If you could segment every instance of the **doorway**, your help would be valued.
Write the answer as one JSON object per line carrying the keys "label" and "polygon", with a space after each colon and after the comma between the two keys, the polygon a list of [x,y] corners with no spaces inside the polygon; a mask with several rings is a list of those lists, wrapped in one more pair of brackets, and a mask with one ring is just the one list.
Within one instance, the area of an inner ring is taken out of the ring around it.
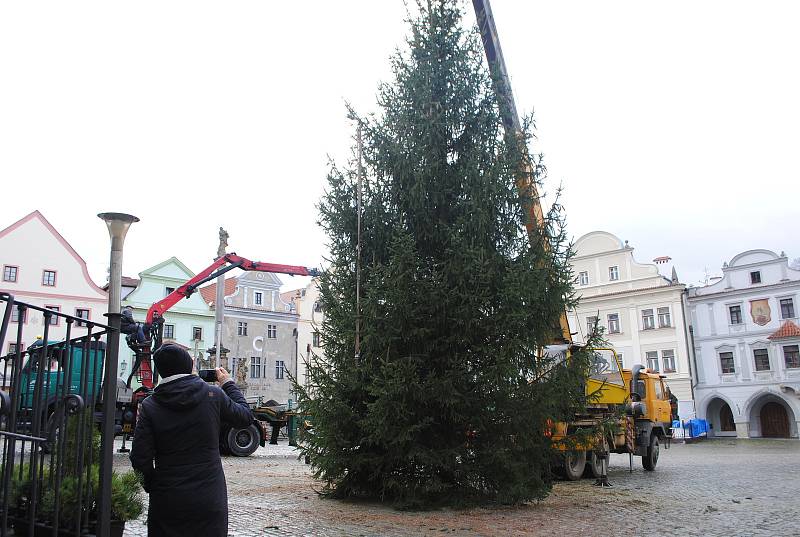
{"label": "doorway", "polygon": [[763,405],[760,414],[761,429],[762,437],[769,438],[789,438],[790,435],[789,422],[786,410],[780,403],[774,402],[769,402]]}

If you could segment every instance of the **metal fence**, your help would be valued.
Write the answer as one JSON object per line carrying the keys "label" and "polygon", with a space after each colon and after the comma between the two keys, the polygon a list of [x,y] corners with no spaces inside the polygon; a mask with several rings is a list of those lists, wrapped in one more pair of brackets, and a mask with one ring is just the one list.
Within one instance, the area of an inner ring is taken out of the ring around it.
{"label": "metal fence", "polygon": [[[13,349],[1,358],[0,425],[2,472],[0,479],[0,536],[79,535],[101,534],[98,528],[107,526],[111,510],[110,486],[116,400],[108,382],[116,388],[115,375],[110,378],[108,364],[117,362],[119,317],[110,316],[115,328],[41,307],[16,301],[12,295],[0,292],[0,310],[3,314],[0,329],[0,349]],[[34,315],[42,317],[43,337],[28,348],[22,348],[23,326]],[[65,325],[66,334],[63,339],[53,340],[50,326]]]}

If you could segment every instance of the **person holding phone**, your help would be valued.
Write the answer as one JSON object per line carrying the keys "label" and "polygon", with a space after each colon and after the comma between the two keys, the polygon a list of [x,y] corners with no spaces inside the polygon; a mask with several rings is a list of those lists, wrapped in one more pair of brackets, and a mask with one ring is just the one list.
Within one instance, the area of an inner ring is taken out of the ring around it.
{"label": "person holding phone", "polygon": [[216,369],[217,386],[205,382],[192,373],[193,360],[185,349],[175,344],[164,344],[152,355],[156,366],[163,378],[152,395],[143,400],[139,410],[130,457],[134,469],[141,473],[143,487],[149,495],[148,537],[188,536],[197,537],[226,537],[228,533],[228,512],[227,489],[219,452],[219,438],[221,423],[226,422],[238,427],[247,427],[253,420],[253,415],[243,395],[224,368]]}

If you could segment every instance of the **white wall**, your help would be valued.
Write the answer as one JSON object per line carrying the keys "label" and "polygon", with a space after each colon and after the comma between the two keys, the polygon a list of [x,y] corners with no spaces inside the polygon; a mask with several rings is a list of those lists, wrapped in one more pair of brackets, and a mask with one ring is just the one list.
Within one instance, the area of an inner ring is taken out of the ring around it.
{"label": "white wall", "polygon": [[[576,292],[580,298],[579,306],[569,314],[571,331],[577,332],[576,341],[583,342],[590,329],[587,325],[587,317],[599,316],[600,326],[606,328],[606,337],[623,359],[623,367],[630,368],[636,364],[647,365],[646,356],[647,351],[657,352],[659,370],[667,376],[667,384],[679,400],[688,402],[692,400],[690,363],[682,304],[683,285],[666,279],[660,274],[657,265],[638,263],[633,256],[633,249],[611,233],[599,231],[584,235],[575,242],[576,255],[571,262],[576,281]],[[647,309],[653,309],[655,328],[646,330],[643,324],[642,312]],[[658,308],[669,308],[670,327],[659,327]],[[672,351],[675,362],[675,371],[664,372],[664,352]],[[620,333],[609,333],[609,314],[618,314],[620,323]],[[617,267],[619,279],[615,281],[610,280],[610,267]],[[589,277],[588,285],[581,285],[579,278],[581,272],[586,272]],[[692,406],[684,404],[684,408]]]}
{"label": "white wall", "polygon": [[[90,310],[90,319],[100,323],[106,323],[104,315],[107,311],[107,294],[92,281],[88,274],[85,262],[69,244],[37,210],[0,232],[0,265],[18,266],[17,282],[0,281],[0,289],[13,295],[18,300],[42,307],[47,306],[57,306],[63,314],[75,315],[77,308]],[[23,326],[23,343],[27,346],[35,342],[37,336],[43,336],[45,329],[41,312],[29,311]],[[66,333],[66,323],[62,321],[49,327],[48,340],[62,339]],[[56,271],[55,286],[42,285],[43,270]],[[3,345],[2,354],[7,353],[10,340],[15,339],[18,324],[10,324],[9,335]],[[86,333],[86,329],[73,325],[71,336],[75,337]]]}
{"label": "white wall", "polygon": [[[800,344],[800,337],[781,339],[769,338],[787,321],[798,322],[798,297],[800,293],[800,272],[789,269],[787,257],[767,250],[751,250],[738,255],[723,266],[723,278],[712,285],[689,290],[689,306],[694,336],[694,349],[698,370],[697,398],[699,415],[714,423],[718,421],[716,411],[720,398],[729,403],[740,437],[761,436],[759,413],[760,407],[770,400],[779,401],[786,405],[793,435],[797,436],[797,424],[800,419],[800,368],[786,368],[783,346]],[[752,301],[764,301],[769,305],[770,320],[763,324],[756,323],[751,311]],[[757,372],[754,355],[755,349],[767,349],[771,369]],[[733,353],[735,372],[723,374],[720,353]],[[794,307],[794,317],[782,318],[780,299],[791,299]],[[731,323],[730,306],[740,306],[742,323]],[[751,272],[760,272],[761,283],[751,283]]]}

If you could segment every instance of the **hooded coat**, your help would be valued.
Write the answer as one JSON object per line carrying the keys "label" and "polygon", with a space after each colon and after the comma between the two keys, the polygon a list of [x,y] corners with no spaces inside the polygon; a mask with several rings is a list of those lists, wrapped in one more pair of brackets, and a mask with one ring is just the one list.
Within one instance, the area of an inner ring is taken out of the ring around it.
{"label": "hooded coat", "polygon": [[130,457],[134,469],[142,473],[144,490],[149,493],[148,537],[188,536],[197,537],[224,537],[228,535],[228,512],[227,489],[219,452],[219,438],[222,421],[237,427],[247,427],[253,420],[252,414],[241,392],[234,382],[228,381],[221,388],[208,384],[195,375],[187,375],[157,386],[153,394],[143,401],[139,411]]}

